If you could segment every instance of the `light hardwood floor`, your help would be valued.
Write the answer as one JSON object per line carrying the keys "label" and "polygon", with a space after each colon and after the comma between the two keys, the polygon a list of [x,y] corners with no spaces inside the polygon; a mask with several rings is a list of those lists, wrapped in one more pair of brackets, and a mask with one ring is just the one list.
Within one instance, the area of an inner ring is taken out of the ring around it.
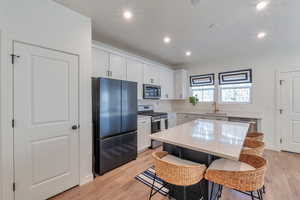
{"label": "light hardwood floor", "polygon": [[[83,186],[74,188],[59,195],[50,200],[148,200],[149,188],[143,184],[134,179],[135,176],[149,167],[153,165],[151,155],[154,150],[149,150],[139,155],[137,160],[131,162],[102,176],[98,177],[92,182]],[[268,161],[268,169],[266,179],[266,183],[267,193],[264,197],[265,200],[300,200],[300,154],[296,154],[283,152],[266,151],[265,150],[265,156]],[[225,189],[223,193],[222,200],[240,200],[244,199],[247,200],[251,198],[231,190]],[[167,198],[159,194],[153,197],[153,200],[167,200],[168,198]]]}

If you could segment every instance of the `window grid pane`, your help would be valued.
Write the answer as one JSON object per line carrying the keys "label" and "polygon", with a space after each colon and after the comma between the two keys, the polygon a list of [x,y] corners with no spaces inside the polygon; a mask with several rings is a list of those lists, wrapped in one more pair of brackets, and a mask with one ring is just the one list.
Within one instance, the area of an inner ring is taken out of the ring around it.
{"label": "window grid pane", "polygon": [[221,101],[227,103],[225,102],[232,103],[250,103],[250,92],[251,92],[249,87],[247,88],[222,88],[221,91]]}
{"label": "window grid pane", "polygon": [[206,89],[208,88],[203,89],[197,88],[198,89],[193,89],[192,92],[193,92],[193,96],[196,96],[199,100],[199,102],[213,102],[214,100],[214,88],[212,88]]}

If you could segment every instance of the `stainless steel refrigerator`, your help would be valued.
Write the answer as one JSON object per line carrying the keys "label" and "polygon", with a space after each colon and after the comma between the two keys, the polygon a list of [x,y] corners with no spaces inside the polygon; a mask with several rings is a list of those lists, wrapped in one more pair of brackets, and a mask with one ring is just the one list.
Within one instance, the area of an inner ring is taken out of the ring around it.
{"label": "stainless steel refrigerator", "polygon": [[93,128],[94,170],[96,174],[100,175],[132,160],[136,159],[137,155],[137,82],[124,81],[104,78],[93,78],[92,81]]}

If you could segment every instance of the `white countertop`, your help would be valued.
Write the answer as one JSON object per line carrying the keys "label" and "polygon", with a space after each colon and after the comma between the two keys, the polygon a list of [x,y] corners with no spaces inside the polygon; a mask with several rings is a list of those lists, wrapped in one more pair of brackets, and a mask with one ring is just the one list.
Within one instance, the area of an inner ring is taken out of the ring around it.
{"label": "white countertop", "polygon": [[225,158],[234,160],[238,160],[249,127],[249,123],[241,123],[224,121],[212,120],[203,120],[199,119],[194,121],[183,124],[152,135],[150,137],[155,140],[198,151]]}
{"label": "white countertop", "polygon": [[[232,117],[243,118],[258,119],[262,119],[261,115],[258,113],[241,112],[236,112],[220,111],[220,113],[224,113],[227,114],[223,117]],[[212,116],[212,114],[208,112],[204,112],[188,111],[177,111],[173,113],[188,114],[190,114],[206,116]],[[219,116],[222,117],[222,116],[223,115]]]}

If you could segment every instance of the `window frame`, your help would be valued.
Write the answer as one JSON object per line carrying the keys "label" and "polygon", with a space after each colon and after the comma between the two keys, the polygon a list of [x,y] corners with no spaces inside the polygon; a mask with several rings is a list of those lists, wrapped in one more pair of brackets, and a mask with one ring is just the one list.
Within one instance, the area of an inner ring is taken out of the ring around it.
{"label": "window frame", "polygon": [[195,96],[193,94],[193,90],[203,90],[201,91],[205,90],[203,91],[212,90],[213,92],[213,101],[200,101],[200,98],[198,102],[198,103],[203,104],[210,104],[217,101],[217,90],[216,85],[212,85],[208,86],[198,86],[201,87],[213,87],[211,88],[195,89],[195,86],[194,89],[192,86],[191,89],[191,96]]}
{"label": "window frame", "polygon": [[[218,101],[220,105],[224,105],[229,104],[234,105],[232,104],[239,105],[243,105],[252,104],[253,102],[253,83],[249,83],[248,82],[249,86],[238,86],[238,87],[234,85],[242,85],[240,84],[233,84],[221,85],[217,86],[219,87],[218,92]],[[223,102],[222,99],[222,89],[238,89],[241,88],[249,88],[250,90],[249,97],[250,95],[249,102]]]}

